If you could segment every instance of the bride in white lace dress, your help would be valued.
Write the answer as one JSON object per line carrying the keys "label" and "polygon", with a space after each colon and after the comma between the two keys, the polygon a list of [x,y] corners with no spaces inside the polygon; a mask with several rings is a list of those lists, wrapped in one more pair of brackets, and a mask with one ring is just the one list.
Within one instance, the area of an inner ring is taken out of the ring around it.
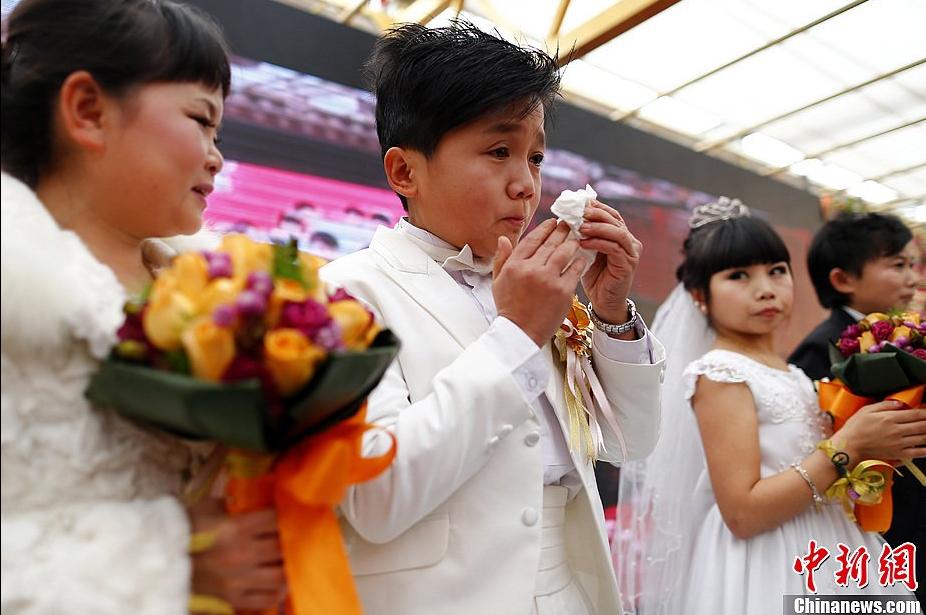
{"label": "bride in white lace dress", "polygon": [[[829,422],[819,410],[813,384],[800,369],[786,364],[774,350],[773,335],[790,314],[793,292],[787,248],[767,223],[751,217],[741,204],[725,201],[697,210],[686,247],[686,259],[679,271],[680,285],[660,311],[655,324],[672,357],[707,353],[667,373],[661,440],[649,460],[622,468],[621,499],[632,511],[641,543],[619,542],[614,560],[630,614],[781,614],[783,595],[809,595],[806,565],[794,569],[796,559],[808,555],[810,539],[830,553],[813,575],[816,594],[912,594],[903,586],[884,587],[879,583],[878,562],[884,542],[878,534],[863,532],[845,514],[840,504],[819,498],[839,476],[836,466],[816,445],[828,436]],[[867,406],[831,438],[850,457],[849,469],[863,459],[926,455],[926,410],[897,411],[889,402]],[[836,580],[840,542],[854,553],[867,550],[868,585],[860,587],[856,579]]]}
{"label": "bride in white lace dress", "polygon": [[[2,61],[2,334],[2,610],[3,614],[186,614],[191,590],[225,599],[241,609],[260,609],[278,604],[284,590],[274,513],[264,512],[232,518],[220,511],[185,508],[179,496],[190,468],[191,452],[180,441],[142,429],[109,412],[91,407],[83,396],[89,379],[114,343],[126,293],[136,293],[150,278],[142,262],[141,239],[197,231],[206,193],[223,161],[213,141],[231,76],[225,46],[215,24],[185,6],[156,0],[23,0],[6,21]],[[214,548],[192,558],[188,553],[191,531],[213,530]]]}

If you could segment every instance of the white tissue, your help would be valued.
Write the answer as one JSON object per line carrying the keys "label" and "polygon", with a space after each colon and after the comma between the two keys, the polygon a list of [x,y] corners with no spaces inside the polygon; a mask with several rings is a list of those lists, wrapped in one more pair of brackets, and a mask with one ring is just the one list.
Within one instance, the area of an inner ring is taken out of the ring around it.
{"label": "white tissue", "polygon": [[[584,189],[574,190],[564,190],[551,206],[551,212],[559,220],[563,221],[571,228],[570,235],[578,239],[583,238],[579,230],[584,221],[584,212],[589,203],[597,198],[597,193],[588,183]],[[583,249],[579,251],[588,261],[584,273],[594,262],[597,252],[593,250]]]}

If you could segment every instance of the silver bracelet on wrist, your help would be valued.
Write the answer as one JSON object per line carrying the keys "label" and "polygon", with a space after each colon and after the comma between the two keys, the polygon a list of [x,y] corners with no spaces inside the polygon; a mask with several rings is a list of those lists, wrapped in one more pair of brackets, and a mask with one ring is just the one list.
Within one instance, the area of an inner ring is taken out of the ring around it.
{"label": "silver bracelet on wrist", "polygon": [[790,467],[795,469],[811,490],[813,502],[818,507],[826,502],[819,492],[815,484],[809,474],[800,463],[792,463]]}
{"label": "silver bracelet on wrist", "polygon": [[638,316],[634,302],[628,298],[626,299],[629,316],[628,321],[622,324],[613,324],[602,321],[595,311],[591,302],[587,304],[591,322],[593,323],[596,329],[600,330],[610,336],[622,335],[635,329],[638,320]]}

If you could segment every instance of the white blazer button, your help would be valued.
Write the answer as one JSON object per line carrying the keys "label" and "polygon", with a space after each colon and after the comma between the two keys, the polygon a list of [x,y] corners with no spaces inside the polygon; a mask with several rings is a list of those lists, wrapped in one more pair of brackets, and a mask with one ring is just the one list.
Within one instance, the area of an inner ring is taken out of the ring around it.
{"label": "white blazer button", "polygon": [[511,433],[514,429],[512,425],[508,424],[503,424],[500,428],[497,434],[500,437],[504,437]]}
{"label": "white blazer button", "polygon": [[532,376],[530,376],[528,380],[528,385],[531,390],[535,390],[537,388],[538,384],[536,377]]}
{"label": "white blazer button", "polygon": [[534,525],[538,522],[539,518],[538,511],[534,508],[525,508],[522,514],[522,521],[524,525],[529,527]]}
{"label": "white blazer button", "polygon": [[526,435],[524,441],[527,446],[532,447],[537,445],[541,437],[540,433],[536,431],[532,431]]}
{"label": "white blazer button", "polygon": [[489,448],[492,448],[496,446],[500,440],[501,439],[497,436],[493,436],[488,440],[487,444]]}

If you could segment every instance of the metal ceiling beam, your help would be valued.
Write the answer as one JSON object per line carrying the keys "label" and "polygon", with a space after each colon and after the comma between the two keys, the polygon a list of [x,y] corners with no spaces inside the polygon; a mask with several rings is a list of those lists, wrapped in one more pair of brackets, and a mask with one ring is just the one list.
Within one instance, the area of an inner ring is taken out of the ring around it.
{"label": "metal ceiling beam", "polygon": [[906,168],[895,170],[885,174],[870,179],[878,182],[894,177],[907,174],[918,170],[926,168],[926,161]]}
{"label": "metal ceiling beam", "polygon": [[[847,142],[843,143],[805,155],[805,159],[816,158],[844,149],[852,147],[860,144],[924,122],[926,122],[926,116],[894,127]],[[762,173],[763,176],[772,176],[777,175],[786,171],[790,168],[790,165],[770,170]]]}
{"label": "metal ceiling beam", "polygon": [[561,66],[584,55],[677,3],[680,0],[621,0],[564,35],[559,36],[558,40],[548,41],[549,47],[559,49],[557,58]]}
{"label": "metal ceiling beam", "polygon": [[921,123],[926,122],[926,116],[882,131],[859,138],[849,142],[840,144],[832,147],[809,154],[807,158],[815,158],[840,150],[855,146],[867,141],[881,137],[903,129],[911,127]]}
{"label": "metal ceiling beam", "polygon": [[902,197],[882,204],[878,207],[896,207],[898,204],[923,200],[926,200],[926,193],[908,197]]}
{"label": "metal ceiling beam", "polygon": [[[667,91],[661,93],[656,97],[671,96],[688,87],[706,79],[734,65],[782,43],[795,36],[803,33],[839,15],[864,3],[869,0],[855,0],[848,4],[801,27],[771,41],[736,58],[726,63],[681,84]],[[644,105],[614,117],[617,122],[637,115]]]}
{"label": "metal ceiling beam", "polygon": [[559,33],[566,13],[569,7],[571,0],[560,0],[555,13],[548,32],[547,37],[548,40],[552,40],[556,39]]}
{"label": "metal ceiling beam", "polygon": [[338,21],[343,24],[347,24],[365,7],[369,0],[359,0],[352,6],[345,9],[339,17]]}
{"label": "metal ceiling beam", "polygon": [[901,73],[926,63],[926,57],[917,61],[878,76],[807,104],[799,108],[791,110],[739,131],[729,136],[695,147],[696,151],[703,152],[708,152],[723,146],[757,130],[825,103],[850,93],[860,90],[873,84],[895,76]]}

